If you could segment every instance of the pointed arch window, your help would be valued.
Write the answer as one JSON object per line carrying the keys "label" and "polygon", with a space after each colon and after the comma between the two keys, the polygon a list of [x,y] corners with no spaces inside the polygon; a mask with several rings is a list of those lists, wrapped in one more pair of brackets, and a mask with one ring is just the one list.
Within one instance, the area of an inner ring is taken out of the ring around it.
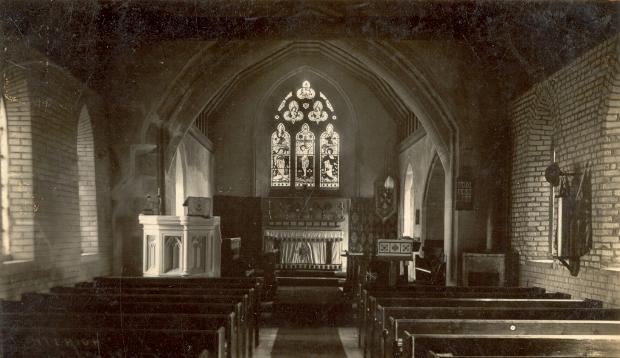
{"label": "pointed arch window", "polygon": [[289,133],[286,130],[284,124],[279,123],[276,130],[271,137],[271,187],[287,187],[291,185],[290,166],[290,148],[291,142]]}
{"label": "pointed arch window", "polygon": [[[310,81],[303,81],[300,88],[288,92],[277,108],[277,112],[274,116],[276,123],[276,129],[271,136],[271,187],[275,189],[286,189],[293,188],[302,189],[318,187],[327,190],[338,190],[340,183],[340,135],[336,132],[334,123],[337,119],[334,107],[325,94],[312,88]],[[295,133],[292,137],[289,133]]]}
{"label": "pointed arch window", "polygon": [[296,135],[296,168],[295,183],[296,187],[304,187],[311,188],[315,186],[314,167],[314,151],[315,135],[309,128],[308,124],[304,123],[300,131]]}
{"label": "pointed arch window", "polygon": [[326,126],[326,130],[321,135],[320,140],[321,164],[320,187],[323,188],[339,188],[339,149],[340,141],[339,134],[334,131],[334,126],[330,123]]}

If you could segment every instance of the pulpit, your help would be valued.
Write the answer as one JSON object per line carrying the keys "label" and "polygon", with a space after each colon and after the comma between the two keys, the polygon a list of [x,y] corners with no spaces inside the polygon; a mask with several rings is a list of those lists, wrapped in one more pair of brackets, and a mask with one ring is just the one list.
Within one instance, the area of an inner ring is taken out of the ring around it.
{"label": "pulpit", "polygon": [[219,217],[176,216],[140,215],[138,220],[143,227],[143,275],[151,277],[164,276],[189,276],[220,277],[221,242]]}

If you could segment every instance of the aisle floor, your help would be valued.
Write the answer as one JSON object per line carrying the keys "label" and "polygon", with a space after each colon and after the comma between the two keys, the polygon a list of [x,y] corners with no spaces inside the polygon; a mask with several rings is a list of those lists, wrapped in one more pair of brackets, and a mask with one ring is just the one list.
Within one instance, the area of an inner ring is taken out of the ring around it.
{"label": "aisle floor", "polygon": [[[260,338],[260,345],[257,349],[254,357],[261,358],[265,358],[272,357],[276,358],[293,357],[328,357],[338,358],[342,357],[351,358],[359,358],[363,357],[362,351],[358,348],[357,341],[357,327],[294,327],[286,328],[287,332],[285,336],[280,335],[278,344],[287,342],[291,343],[290,350],[282,349],[273,350],[280,328],[276,327],[267,327],[261,329]],[[345,355],[332,353],[325,350],[325,346],[319,343],[325,339],[325,332],[332,332],[333,328],[337,330],[339,340]],[[299,345],[299,339],[306,339],[308,344]]]}
{"label": "aisle floor", "polygon": [[264,310],[263,323],[260,334],[260,344],[255,353],[254,357],[262,358],[271,357],[277,358],[300,357],[341,358],[360,358],[364,356],[358,345],[358,333],[352,319],[350,302],[344,299],[342,290],[337,287],[279,287],[272,303],[267,305]]}

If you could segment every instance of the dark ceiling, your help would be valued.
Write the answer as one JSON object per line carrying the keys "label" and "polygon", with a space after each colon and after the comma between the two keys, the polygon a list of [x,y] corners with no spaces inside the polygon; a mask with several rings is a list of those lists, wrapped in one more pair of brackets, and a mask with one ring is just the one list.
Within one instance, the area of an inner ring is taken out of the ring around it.
{"label": "dark ceiling", "polygon": [[455,40],[466,45],[479,60],[477,64],[507,80],[515,79],[510,92],[518,91],[550,74],[588,49],[617,33],[619,29],[620,2],[456,1],[298,1],[256,0],[200,1],[196,0],[96,1],[5,0],[0,9],[1,28],[7,36],[2,36],[8,43],[19,42],[37,49],[65,67],[96,90],[103,90],[110,59],[129,50],[159,41],[179,39],[329,39],[342,38]]}

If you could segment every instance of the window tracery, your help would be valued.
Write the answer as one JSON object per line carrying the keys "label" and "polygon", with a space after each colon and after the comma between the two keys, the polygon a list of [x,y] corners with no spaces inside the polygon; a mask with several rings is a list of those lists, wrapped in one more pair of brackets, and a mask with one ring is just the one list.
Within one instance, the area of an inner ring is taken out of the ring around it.
{"label": "window tracery", "polygon": [[[333,105],[324,93],[315,91],[306,79],[297,90],[288,92],[277,108],[277,112],[273,117],[277,123],[276,130],[271,137],[271,188],[305,188],[338,189],[340,173],[340,138],[334,127],[333,123],[337,118]],[[287,133],[287,128],[291,131],[297,131],[293,138]],[[290,151],[294,147],[294,154]]]}

